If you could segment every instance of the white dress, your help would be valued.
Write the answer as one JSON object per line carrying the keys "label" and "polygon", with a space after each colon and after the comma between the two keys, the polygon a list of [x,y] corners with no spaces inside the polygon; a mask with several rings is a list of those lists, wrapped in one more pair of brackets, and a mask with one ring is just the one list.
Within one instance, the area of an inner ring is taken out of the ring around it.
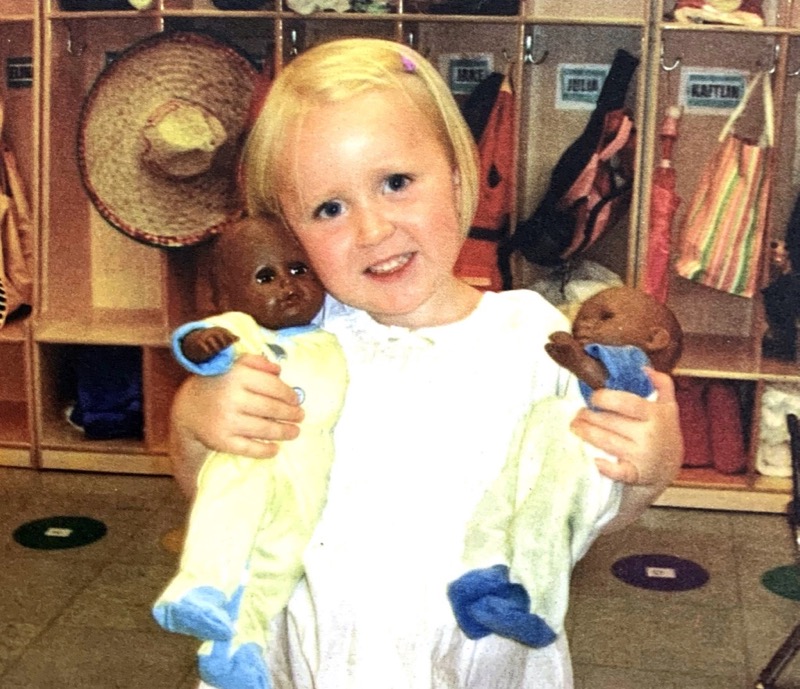
{"label": "white dress", "polygon": [[[536,293],[522,290],[484,294],[477,308],[464,320],[443,326],[415,330],[379,325],[366,314],[329,301],[323,316],[323,327],[338,336],[347,360],[350,381],[344,408],[334,434],[336,456],[331,474],[328,501],[304,559],[306,575],[292,596],[285,615],[276,619],[268,660],[274,689],[570,689],[573,685],[568,645],[563,634],[552,645],[536,650],[494,635],[470,642],[456,625],[446,594],[447,584],[464,572],[462,559],[466,527],[480,499],[503,468],[515,427],[534,401],[557,394],[579,399],[578,385],[544,353],[549,332],[568,329],[566,318]],[[598,529],[617,509],[608,480],[596,477],[602,507],[595,520]]]}

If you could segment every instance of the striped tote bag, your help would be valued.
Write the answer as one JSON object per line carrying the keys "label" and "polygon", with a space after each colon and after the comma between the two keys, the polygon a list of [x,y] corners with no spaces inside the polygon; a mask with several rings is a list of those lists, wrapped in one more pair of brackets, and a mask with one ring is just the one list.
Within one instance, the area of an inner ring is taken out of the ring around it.
{"label": "striped tote bag", "polygon": [[[706,165],[683,220],[675,269],[680,276],[701,284],[742,297],[752,297],[756,291],[765,227],[769,187],[767,170],[770,151],[774,143],[774,111],[770,78],[760,71],[749,83],[740,102],[732,112],[720,135],[718,148]],[[733,131],[734,124],[744,110],[759,81],[763,83],[764,126],[760,140],[756,142],[736,135]]]}

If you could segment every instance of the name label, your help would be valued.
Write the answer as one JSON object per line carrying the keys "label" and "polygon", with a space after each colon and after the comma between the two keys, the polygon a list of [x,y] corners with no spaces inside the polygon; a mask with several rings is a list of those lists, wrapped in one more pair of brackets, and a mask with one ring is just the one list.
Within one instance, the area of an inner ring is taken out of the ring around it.
{"label": "name label", "polygon": [[604,82],[610,69],[610,65],[604,64],[565,64],[558,64],[557,77],[556,108],[563,110],[593,110],[595,106]]}
{"label": "name label", "polygon": [[442,55],[440,59],[440,70],[444,75],[453,94],[460,95],[468,95],[474,90],[476,86],[489,76],[492,72],[493,68],[492,56],[488,54],[467,55],[459,54],[457,55]]}
{"label": "name label", "polygon": [[33,63],[31,57],[8,57],[6,60],[7,88],[30,88],[33,83]]}
{"label": "name label", "polygon": [[697,68],[681,68],[681,79],[680,103],[685,111],[701,114],[727,114],[738,105],[744,93],[747,83],[747,75],[744,71]]}

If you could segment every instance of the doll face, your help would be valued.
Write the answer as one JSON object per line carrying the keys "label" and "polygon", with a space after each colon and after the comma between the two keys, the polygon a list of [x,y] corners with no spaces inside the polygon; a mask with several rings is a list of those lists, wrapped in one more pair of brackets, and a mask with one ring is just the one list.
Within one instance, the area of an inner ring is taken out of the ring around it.
{"label": "doll face", "polygon": [[308,324],[321,308],[324,296],[323,287],[311,269],[304,251],[291,234],[276,222],[259,218],[249,218],[238,223],[220,236],[214,249],[216,294],[217,308],[222,311],[240,311],[251,314],[260,325],[274,330]]}
{"label": "doll face", "polygon": [[631,345],[639,347],[647,352],[652,351],[653,345],[652,341],[654,329],[663,330],[660,316],[657,310],[643,293],[629,288],[613,288],[604,290],[587,300],[581,307],[573,323],[573,335],[581,344],[598,343],[615,346]]}

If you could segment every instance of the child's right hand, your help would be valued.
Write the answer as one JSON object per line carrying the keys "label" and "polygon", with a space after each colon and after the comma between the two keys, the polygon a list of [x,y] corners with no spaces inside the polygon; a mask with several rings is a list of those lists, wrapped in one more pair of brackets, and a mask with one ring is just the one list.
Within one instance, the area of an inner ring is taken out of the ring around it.
{"label": "child's right hand", "polygon": [[303,414],[295,392],[278,377],[280,367],[258,355],[244,355],[236,362],[228,373],[218,376],[191,376],[179,389],[172,406],[172,449],[173,467],[176,477],[187,492],[192,492],[197,473],[208,451],[215,450],[260,459],[274,457],[278,450],[277,441],[290,440],[297,437]]}

